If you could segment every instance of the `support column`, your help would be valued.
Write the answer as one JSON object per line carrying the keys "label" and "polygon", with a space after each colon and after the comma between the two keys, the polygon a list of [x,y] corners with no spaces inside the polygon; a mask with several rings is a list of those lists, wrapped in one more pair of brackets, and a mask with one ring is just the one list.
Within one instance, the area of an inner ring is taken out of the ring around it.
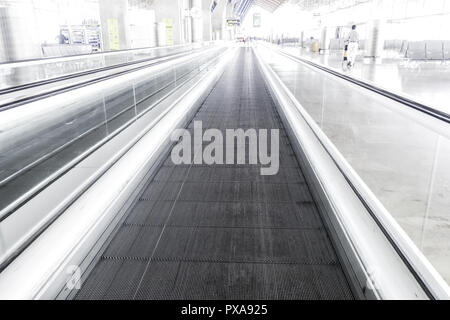
{"label": "support column", "polygon": [[319,53],[325,53],[329,48],[330,37],[329,34],[329,30],[326,26],[322,28],[321,38],[320,40]]}
{"label": "support column", "polygon": [[235,38],[236,32],[236,27],[229,27],[227,24],[227,20],[230,19],[236,19],[235,14],[234,8],[231,2],[227,2],[226,7],[224,11],[224,15],[222,20],[223,24],[223,34],[222,39],[225,40],[231,40]]}
{"label": "support column", "polygon": [[224,16],[226,9],[227,0],[216,0],[217,4],[212,14],[211,15],[213,35],[213,40],[223,40],[225,31],[224,30],[225,21],[223,20],[227,18]]}
{"label": "support column", "polygon": [[192,38],[193,42],[201,42],[203,39],[203,23],[202,0],[191,0],[190,15],[192,19]]}
{"label": "support column", "polygon": [[186,42],[193,42],[212,41],[212,16],[211,12],[212,2],[211,0],[184,0],[184,26],[185,38]]}
{"label": "support column", "polygon": [[365,58],[370,58],[377,59],[381,58],[382,53],[384,48],[385,35],[384,34],[384,27],[385,23],[382,19],[378,19],[370,22],[368,26],[368,31],[366,43],[365,54]]}
{"label": "support column", "polygon": [[[155,11],[156,23],[164,23],[166,27],[166,45],[169,46],[181,44],[183,43],[183,29],[182,25],[183,5],[184,1],[180,0],[154,0],[152,7]],[[160,28],[163,25],[159,25]]]}
{"label": "support column", "polygon": [[9,61],[13,61],[29,59],[41,58],[41,46],[37,32],[33,2],[27,0],[12,2],[10,6],[0,7],[0,19],[1,23],[0,42],[0,61],[4,62]]}
{"label": "support column", "polygon": [[203,41],[207,41],[207,42],[212,40],[212,15],[211,11],[212,5],[212,1],[210,0],[202,0],[202,10],[203,30]]}
{"label": "support column", "polygon": [[99,0],[100,17],[101,21],[103,40],[103,47],[105,51],[116,50],[121,50],[130,48],[130,44],[128,38],[128,24],[127,20],[128,6],[128,0]]}
{"label": "support column", "polygon": [[182,0],[181,16],[182,30],[182,42],[185,43],[192,43],[193,41],[193,22],[191,14],[191,0]]}

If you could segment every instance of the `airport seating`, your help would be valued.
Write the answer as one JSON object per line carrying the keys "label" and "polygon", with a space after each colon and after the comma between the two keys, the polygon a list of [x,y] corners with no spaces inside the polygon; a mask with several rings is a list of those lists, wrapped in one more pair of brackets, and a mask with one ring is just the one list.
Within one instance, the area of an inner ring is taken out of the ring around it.
{"label": "airport seating", "polygon": [[402,40],[402,43],[400,51],[401,56],[406,57],[406,55],[408,47],[408,41],[404,40],[403,42]]}
{"label": "airport seating", "polygon": [[332,39],[331,38],[330,43],[329,49],[332,50],[340,50],[341,48],[340,43],[340,39]]}
{"label": "airport seating", "polygon": [[426,59],[429,60],[443,60],[444,58],[443,42],[441,41],[426,41]]}
{"label": "airport seating", "polygon": [[443,53],[444,59],[448,60],[449,58],[450,60],[450,41],[444,41],[443,44]]}
{"label": "airport seating", "polygon": [[84,54],[88,54],[92,53],[92,46],[90,45],[44,45],[42,46],[43,56],[46,57],[53,57],[68,56]]}
{"label": "airport seating", "polygon": [[365,50],[366,48],[366,40],[360,40],[359,43],[359,49],[361,50]]}
{"label": "airport seating", "polygon": [[394,40],[386,40],[385,43],[384,49],[387,50],[399,51],[400,52],[402,48],[403,44],[403,42],[405,41],[396,39]]}
{"label": "airport seating", "polygon": [[[331,39],[330,42],[330,50],[344,50],[345,46],[345,39]],[[361,46],[361,43],[360,44]]]}
{"label": "airport seating", "polygon": [[406,54],[406,57],[410,59],[417,60],[426,60],[426,42],[424,41],[412,41],[414,42],[409,42]]}

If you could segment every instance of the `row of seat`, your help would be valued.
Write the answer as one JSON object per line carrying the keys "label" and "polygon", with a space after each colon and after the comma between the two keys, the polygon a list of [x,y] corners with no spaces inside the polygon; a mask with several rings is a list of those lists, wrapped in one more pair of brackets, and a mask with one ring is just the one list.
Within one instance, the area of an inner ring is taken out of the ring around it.
{"label": "row of seat", "polygon": [[[346,40],[344,39],[331,39],[329,49],[332,50],[344,50],[346,42]],[[365,40],[361,40],[360,42],[359,40],[359,46],[361,50],[364,50],[366,45]]]}
{"label": "row of seat", "polygon": [[[421,41],[392,40],[386,40],[384,47],[385,50],[397,51],[400,55],[413,60],[446,60],[450,59],[450,41],[429,40]],[[330,50],[343,50],[345,46],[345,39],[332,39],[330,42]],[[359,42],[361,51],[365,49],[365,39]]]}
{"label": "row of seat", "polygon": [[419,41],[393,40],[387,40],[385,43],[385,50],[391,50],[399,52],[401,56],[414,60],[446,60],[450,59],[450,41],[431,40]]}
{"label": "row of seat", "polygon": [[87,54],[91,54],[93,50],[91,45],[82,45],[84,44],[76,45],[70,45],[66,44],[64,45],[43,45],[42,48],[43,56],[46,57],[56,57],[67,56]]}
{"label": "row of seat", "polygon": [[409,42],[407,48],[405,56],[410,59],[419,60],[450,60],[450,41],[429,40],[427,41],[419,41]]}

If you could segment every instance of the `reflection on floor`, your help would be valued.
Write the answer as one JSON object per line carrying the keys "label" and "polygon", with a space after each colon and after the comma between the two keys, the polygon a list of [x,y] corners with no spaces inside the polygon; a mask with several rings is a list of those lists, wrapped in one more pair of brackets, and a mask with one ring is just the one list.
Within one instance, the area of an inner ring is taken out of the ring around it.
{"label": "reflection on floor", "polygon": [[[372,60],[365,60],[360,56],[353,70],[345,73],[348,75],[370,81],[387,89],[404,93],[419,100],[425,104],[447,113],[450,114],[450,92],[449,88],[450,78],[450,61],[417,61],[399,58],[386,58],[377,63]],[[337,69],[342,70],[342,52],[333,51],[323,55],[298,48],[290,47],[282,47],[286,52],[297,55],[323,65]]]}

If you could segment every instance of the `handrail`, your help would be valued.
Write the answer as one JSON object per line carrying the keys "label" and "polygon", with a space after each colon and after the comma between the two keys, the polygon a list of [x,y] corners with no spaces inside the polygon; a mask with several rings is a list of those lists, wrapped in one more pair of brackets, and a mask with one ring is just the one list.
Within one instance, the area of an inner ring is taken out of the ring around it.
{"label": "handrail", "polygon": [[[114,78],[120,76],[166,62],[167,61],[192,54],[201,51],[200,48],[199,50],[189,51],[161,57],[146,59],[148,60],[141,60],[137,62],[127,63],[126,64],[108,67],[102,70],[98,69],[88,71],[72,76],[68,76],[64,79],[57,79],[54,81],[51,80],[47,83],[37,84],[37,86],[53,83],[73,78],[77,78],[82,76],[121,68],[134,65],[139,65],[149,61],[150,63],[140,66],[128,69],[114,73],[80,82],[74,84],[70,84],[61,88],[54,89],[47,92],[32,95],[10,102],[4,104],[0,104],[0,112],[42,99],[89,85]],[[33,87],[32,83],[29,87]]]}
{"label": "handrail", "polygon": [[4,89],[0,89],[0,95],[6,94],[39,86],[58,82],[70,79],[88,75],[120,68],[134,65],[160,59],[163,58],[167,58],[188,52],[194,52],[197,50],[188,50],[181,52],[175,53],[162,56],[127,62],[105,67],[83,71],[49,79],[41,80],[38,81],[20,85],[6,88]]}
{"label": "handrail", "polygon": [[298,62],[303,63],[328,73],[357,85],[400,103],[406,106],[426,114],[444,122],[450,123],[450,114],[446,113],[409,97],[406,97],[404,94],[392,92],[392,91],[371,83],[370,82],[343,74],[333,69],[300,57],[290,54],[279,49],[276,49],[279,53],[289,58]]}
{"label": "handrail", "polygon": [[4,66],[9,64],[13,65],[14,64],[18,64],[34,62],[38,62],[47,63],[52,60],[66,60],[72,58],[77,58],[97,56],[108,55],[115,55],[127,52],[131,52],[136,51],[136,52],[146,50],[154,50],[174,48],[193,45],[191,44],[183,44],[171,46],[149,47],[145,47],[129,49],[115,50],[96,52],[80,54],[69,55],[65,56],[59,56],[47,57],[31,59],[20,60],[8,61],[0,62],[0,68],[4,67]]}
{"label": "handrail", "polygon": [[[165,110],[155,118],[153,122],[147,126],[145,130],[138,135],[123,148],[98,171],[86,181],[75,191],[71,195],[70,199],[65,199],[64,203],[59,205],[52,214],[52,218],[41,228],[35,233],[22,242],[19,248],[15,248],[4,261],[0,261],[0,272],[4,270],[13,261],[54,221],[91,186],[110,168],[136,144],[147,132],[166,115],[177,102],[171,104],[171,108]],[[50,179],[41,185],[39,190],[35,190],[35,195],[45,188],[51,183],[61,177],[75,166],[112,139],[132,125],[138,119],[143,117],[157,105],[164,100],[183,85],[192,79],[190,78],[185,80],[176,87],[155,102],[139,115],[126,123],[115,132],[96,144],[65,167],[60,170]],[[212,64],[229,51],[225,51],[213,57],[213,59],[204,64],[203,67],[206,67]],[[185,92],[179,97],[175,101],[181,101],[189,92]],[[2,221],[6,217],[1,214]]]}
{"label": "handrail", "polygon": [[[31,198],[67,172],[107,142],[112,139],[128,127],[138,119],[147,113],[157,104],[163,100],[172,93],[176,88],[166,94],[161,98],[150,106],[142,113],[131,119],[117,130],[81,154],[46,179],[45,179],[27,193],[2,210],[0,212],[0,223],[12,214],[16,210],[25,204]],[[36,167],[36,161],[31,164]],[[150,96],[157,94],[153,92]],[[180,85],[186,82],[178,83]],[[28,167],[24,169],[32,169]]]}
{"label": "handrail", "polygon": [[413,242],[376,196],[322,130],[314,120],[298,101],[292,93],[270,67],[267,67],[270,71],[274,78],[278,79],[281,86],[289,98],[294,104],[308,125],[323,147],[333,160],[340,171],[373,218],[404,262],[415,276],[418,282],[431,299],[450,299],[450,289],[447,283]]}

